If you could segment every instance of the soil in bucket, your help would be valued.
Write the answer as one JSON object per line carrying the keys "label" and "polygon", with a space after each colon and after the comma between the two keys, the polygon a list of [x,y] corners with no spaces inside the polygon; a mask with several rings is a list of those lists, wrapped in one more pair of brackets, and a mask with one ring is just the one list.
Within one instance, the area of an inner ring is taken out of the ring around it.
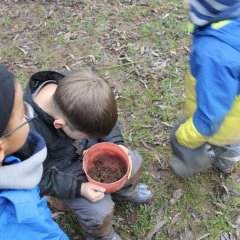
{"label": "soil in bucket", "polygon": [[120,160],[116,158],[104,157],[100,157],[100,158],[94,161],[93,164],[88,173],[89,176],[96,181],[103,183],[111,183],[115,182],[119,180],[125,175],[127,170],[125,166],[122,165],[121,160]]}

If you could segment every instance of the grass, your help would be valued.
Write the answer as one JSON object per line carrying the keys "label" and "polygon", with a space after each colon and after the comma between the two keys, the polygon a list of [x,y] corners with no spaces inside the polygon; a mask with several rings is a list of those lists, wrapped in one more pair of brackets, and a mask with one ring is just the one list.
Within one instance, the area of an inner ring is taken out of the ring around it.
{"label": "grass", "polygon": [[[171,171],[168,166],[171,155],[169,144],[169,125],[173,124],[183,115],[184,97],[184,86],[183,82],[188,56],[188,49],[191,37],[188,32],[188,26],[189,22],[186,8],[179,0],[169,1],[165,0],[161,1],[152,0],[146,1],[46,1],[17,1],[9,0],[0,3],[0,24],[2,28],[0,38],[1,42],[0,61],[8,65],[15,74],[19,82],[24,86],[31,74],[39,70],[55,70],[60,71],[75,70],[83,66],[91,66],[104,76],[111,76],[107,80],[112,87],[117,98],[119,113],[119,120],[126,141],[129,146],[139,151],[145,162],[141,180],[151,186],[155,193],[155,199],[152,203],[139,205],[122,203],[116,205],[114,223],[116,231],[121,235],[122,239],[143,240],[159,221],[166,219],[166,224],[151,239],[197,239],[205,235],[204,239],[220,239],[221,233],[235,234],[236,230],[231,225],[239,215],[239,209],[240,203],[239,196],[223,193],[222,184],[236,193],[240,191],[239,182],[239,167],[232,176],[226,177],[215,171],[203,174],[184,181],[177,178]],[[73,240],[83,239],[75,217],[71,213],[59,216],[58,221],[64,228]],[[183,189],[182,197],[173,205],[170,204],[170,200],[177,189]],[[7,10],[9,16],[4,16]]]}

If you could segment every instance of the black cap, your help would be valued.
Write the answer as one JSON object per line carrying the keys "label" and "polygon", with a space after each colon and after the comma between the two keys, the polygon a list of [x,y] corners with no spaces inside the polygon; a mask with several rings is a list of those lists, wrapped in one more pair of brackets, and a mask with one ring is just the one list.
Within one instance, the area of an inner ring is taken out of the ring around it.
{"label": "black cap", "polygon": [[15,91],[15,83],[14,76],[4,65],[0,64],[0,137],[4,132],[8,125],[12,112],[14,103]]}

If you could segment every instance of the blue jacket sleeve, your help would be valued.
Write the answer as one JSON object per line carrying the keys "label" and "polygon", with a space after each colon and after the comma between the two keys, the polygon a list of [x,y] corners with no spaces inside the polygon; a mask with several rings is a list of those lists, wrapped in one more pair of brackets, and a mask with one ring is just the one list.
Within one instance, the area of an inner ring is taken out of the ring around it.
{"label": "blue jacket sleeve", "polygon": [[[193,51],[190,62],[191,70],[192,74],[196,80],[196,100],[197,108],[193,117],[193,122],[195,127],[201,135],[208,137],[213,136],[219,129],[225,117],[231,109],[234,101],[237,94],[239,82],[238,81],[238,72],[234,63],[234,49],[226,44],[221,45],[217,40],[216,42],[219,46],[214,45],[214,41],[207,43],[208,39],[207,38],[204,45],[203,40],[198,46],[198,50]],[[204,49],[201,53],[201,48]]]}
{"label": "blue jacket sleeve", "polygon": [[52,218],[50,210],[47,205],[47,202],[45,198],[40,198],[37,187],[30,190],[6,190],[0,193],[0,209],[1,213],[0,218],[0,239],[11,240],[11,239],[24,240],[46,240],[50,239],[55,240],[67,240],[69,239],[66,234],[62,231],[56,222]]}

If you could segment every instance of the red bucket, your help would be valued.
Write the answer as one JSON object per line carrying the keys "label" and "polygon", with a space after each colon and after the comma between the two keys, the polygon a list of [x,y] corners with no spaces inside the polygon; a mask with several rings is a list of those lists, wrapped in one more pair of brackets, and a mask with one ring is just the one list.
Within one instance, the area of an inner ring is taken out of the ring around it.
{"label": "red bucket", "polygon": [[[85,152],[83,159],[83,168],[87,177],[88,181],[94,184],[102,187],[106,189],[106,192],[111,193],[116,191],[122,188],[128,178],[130,170],[130,164],[128,156],[122,148],[115,144],[107,142],[102,142],[104,143],[99,143],[94,145]],[[111,175],[119,179],[111,183]],[[106,183],[105,181],[104,177],[106,179]]]}

